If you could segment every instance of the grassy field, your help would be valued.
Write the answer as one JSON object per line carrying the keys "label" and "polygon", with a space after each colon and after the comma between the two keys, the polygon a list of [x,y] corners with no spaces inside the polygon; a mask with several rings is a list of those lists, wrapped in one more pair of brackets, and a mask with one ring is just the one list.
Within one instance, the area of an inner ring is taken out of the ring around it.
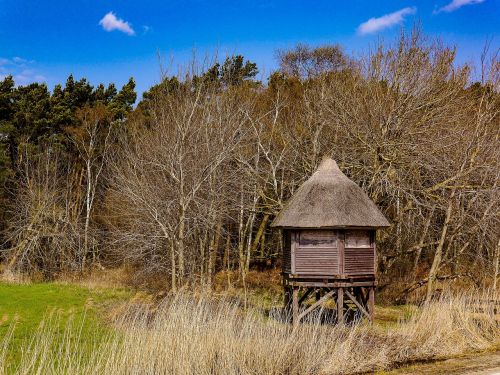
{"label": "grassy field", "polygon": [[78,328],[80,342],[82,349],[98,341],[108,333],[109,329],[103,318],[108,307],[115,302],[127,300],[132,294],[124,289],[115,289],[99,288],[91,289],[74,285],[69,285],[53,283],[18,284],[0,283],[0,338],[11,334],[10,343],[5,360],[12,366],[17,365],[21,358],[22,348],[26,348],[34,338],[34,334],[40,329],[42,323],[51,325],[54,333],[62,337],[69,324]]}
{"label": "grassy field", "polygon": [[329,326],[313,321],[295,328],[269,313],[279,302],[279,294],[255,288],[248,293],[248,310],[242,310],[241,294],[235,290],[225,295],[221,292],[204,296],[188,294],[169,295],[160,303],[151,303],[151,299],[121,288],[87,287],[54,283],[36,284],[2,284],[0,286],[0,374],[130,374],[180,374],[340,374],[389,369],[407,362],[432,360],[454,356],[469,352],[495,349],[500,342],[498,323],[486,314],[483,320],[472,319],[467,307],[468,299],[462,296],[446,298],[422,308],[411,306],[376,307],[376,321],[373,326],[362,324],[353,328]]}

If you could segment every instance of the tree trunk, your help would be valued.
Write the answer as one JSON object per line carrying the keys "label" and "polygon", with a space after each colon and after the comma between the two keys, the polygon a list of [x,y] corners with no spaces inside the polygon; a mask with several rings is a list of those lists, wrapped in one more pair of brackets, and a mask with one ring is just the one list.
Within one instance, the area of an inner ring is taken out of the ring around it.
{"label": "tree trunk", "polygon": [[88,234],[90,221],[91,201],[92,174],[91,167],[91,162],[89,158],[86,163],[87,177],[86,201],[86,206],[84,230],[84,248],[81,267],[82,271],[85,269],[86,262],[86,258],[88,253]]}
{"label": "tree trunk", "polygon": [[[264,233],[267,226],[267,224],[269,220],[269,214],[265,214],[260,224],[257,232],[252,245],[251,252],[251,253],[255,253],[259,244],[260,241]],[[263,252],[261,248],[261,250],[261,255]]]}
{"label": "tree trunk", "polygon": [[185,242],[184,244],[185,236],[185,208],[183,203],[181,201],[179,212],[179,217],[176,246],[177,247],[178,265],[178,269],[179,273],[178,281],[181,285],[184,283],[185,269],[184,248]]}
{"label": "tree trunk", "polygon": [[495,292],[497,288],[497,281],[499,276],[500,258],[500,239],[499,239],[496,246],[495,251],[493,263],[494,263],[493,285],[492,287]]}
{"label": "tree trunk", "polygon": [[455,194],[455,190],[453,190],[450,196],[445,219],[442,230],[439,242],[434,257],[433,263],[430,270],[428,280],[427,288],[426,303],[428,303],[432,297],[434,282],[436,278],[439,267],[441,263],[443,250],[444,245],[453,209],[453,201]]}
{"label": "tree trunk", "polygon": [[254,214],[253,211],[248,220],[247,226],[248,230],[248,234],[247,241],[245,259],[245,275],[248,273],[250,265],[252,245],[252,237],[253,227],[255,219],[255,212]]}
{"label": "tree trunk", "polygon": [[226,238],[226,241],[224,253],[224,257],[223,264],[224,264],[226,268],[227,280],[227,287],[229,288],[231,287],[230,272],[230,258],[231,238],[229,231]]}
{"label": "tree trunk", "polygon": [[418,267],[418,265],[424,244],[427,233],[431,223],[434,211],[434,207],[433,207],[425,223],[423,231],[419,241],[418,248],[417,247],[414,263],[414,267],[413,272],[414,276],[416,275]]}
{"label": "tree trunk", "polygon": [[239,266],[239,270],[242,278],[244,278],[244,244],[243,217],[244,213],[243,198],[243,186],[241,191],[240,210],[239,214],[238,237],[238,248]]}
{"label": "tree trunk", "polygon": [[209,235],[208,234],[208,230],[204,230],[205,233],[203,237],[200,236],[199,241],[199,247],[200,255],[201,259],[199,263],[200,285],[205,287],[206,276],[207,272],[206,267],[205,267],[207,263],[205,257],[206,259],[206,247],[207,239],[210,243],[211,239],[208,239]]}
{"label": "tree trunk", "polygon": [[214,236],[209,249],[209,254],[207,272],[207,277],[208,287],[211,288],[212,284],[216,261],[222,227],[222,221],[219,219]]}
{"label": "tree trunk", "polygon": [[171,287],[173,292],[176,292],[177,288],[177,284],[176,273],[177,272],[176,265],[176,258],[174,242],[173,241],[169,241],[170,245],[171,255]]}

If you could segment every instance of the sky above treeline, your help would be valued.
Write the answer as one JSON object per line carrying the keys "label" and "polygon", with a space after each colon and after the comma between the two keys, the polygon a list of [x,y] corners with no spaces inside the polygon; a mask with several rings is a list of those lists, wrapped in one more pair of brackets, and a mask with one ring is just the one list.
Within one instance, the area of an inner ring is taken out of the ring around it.
{"label": "sky above treeline", "polygon": [[34,81],[45,82],[52,88],[55,84],[64,82],[69,74],[89,79],[93,84],[114,82],[119,85],[124,84],[131,75],[137,80],[137,92],[141,93],[160,80],[159,51],[164,69],[173,75],[196,55],[197,60],[202,61],[215,53],[221,57],[233,54],[241,54],[258,64],[261,79],[265,80],[271,71],[277,67],[276,50],[289,48],[300,42],[315,45],[334,43],[342,44],[348,53],[357,54],[367,50],[379,40],[394,41],[402,27],[409,29],[416,23],[420,24],[425,34],[458,46],[458,62],[477,62],[486,42],[490,41],[490,50],[500,48],[500,0],[364,0],[339,1],[329,0],[302,1],[254,0],[250,1],[160,0],[0,0],[0,77],[11,74],[20,86]]}

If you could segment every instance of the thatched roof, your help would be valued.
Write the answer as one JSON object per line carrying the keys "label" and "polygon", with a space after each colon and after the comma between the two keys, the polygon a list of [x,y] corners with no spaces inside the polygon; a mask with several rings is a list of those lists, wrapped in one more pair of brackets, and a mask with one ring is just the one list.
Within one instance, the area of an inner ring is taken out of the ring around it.
{"label": "thatched roof", "polygon": [[302,184],[273,222],[271,227],[296,228],[325,228],[362,227],[375,228],[388,227],[390,224],[374,203],[359,186],[343,174],[333,159],[325,158],[316,171],[307,181]]}

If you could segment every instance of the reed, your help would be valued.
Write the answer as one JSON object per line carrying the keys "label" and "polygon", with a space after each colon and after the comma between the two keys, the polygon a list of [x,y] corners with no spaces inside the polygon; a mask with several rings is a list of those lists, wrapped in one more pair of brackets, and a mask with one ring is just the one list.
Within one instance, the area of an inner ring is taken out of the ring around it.
{"label": "reed", "polygon": [[[362,324],[351,327],[325,325],[314,319],[295,328],[274,317],[265,316],[257,309],[242,310],[237,302],[181,294],[173,295],[154,310],[149,306],[129,305],[114,324],[113,333],[94,341],[91,347],[81,348],[81,333],[75,324],[68,324],[64,333],[57,332],[50,323],[50,318],[41,325],[30,342],[25,342],[21,362],[14,368],[4,361],[3,373],[36,374],[344,374],[386,369],[411,361],[437,359],[473,351],[486,350],[500,343],[500,331],[493,301],[498,301],[498,296],[486,293],[469,293],[442,297],[416,309],[405,319],[390,327]],[[4,357],[9,345],[9,335],[6,335],[0,347],[0,358]]]}

